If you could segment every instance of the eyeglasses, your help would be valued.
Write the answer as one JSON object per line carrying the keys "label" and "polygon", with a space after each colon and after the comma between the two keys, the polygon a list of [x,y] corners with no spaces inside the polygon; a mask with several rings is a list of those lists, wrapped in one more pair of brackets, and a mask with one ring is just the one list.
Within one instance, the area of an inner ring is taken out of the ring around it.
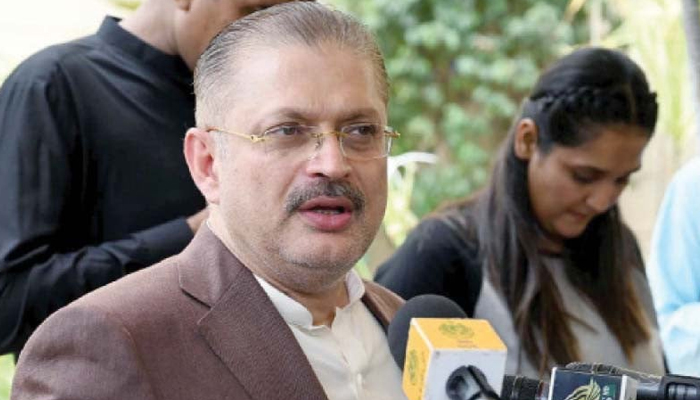
{"label": "eyeglasses", "polygon": [[346,158],[356,160],[370,160],[386,157],[390,152],[392,140],[401,136],[392,127],[368,123],[360,123],[343,126],[338,131],[326,132],[321,132],[319,126],[295,125],[285,125],[272,128],[267,130],[260,135],[248,135],[235,132],[231,132],[217,128],[210,128],[206,131],[214,131],[233,135],[248,139],[253,143],[264,143],[265,153],[273,153],[279,156],[284,156],[288,154],[307,154],[310,158],[322,145],[325,136],[337,136],[341,151]]}

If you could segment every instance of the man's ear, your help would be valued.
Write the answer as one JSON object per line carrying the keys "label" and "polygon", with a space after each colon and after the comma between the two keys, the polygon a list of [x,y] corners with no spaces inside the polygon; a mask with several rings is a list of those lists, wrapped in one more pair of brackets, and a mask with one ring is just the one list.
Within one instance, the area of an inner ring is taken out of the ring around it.
{"label": "man's ear", "polygon": [[220,187],[217,168],[215,168],[216,150],[216,144],[210,132],[199,128],[190,128],[186,134],[184,142],[184,154],[191,175],[194,182],[200,191],[204,196],[208,203],[219,204]]}
{"label": "man's ear", "polygon": [[530,160],[537,150],[538,138],[538,129],[536,124],[531,118],[524,118],[517,123],[514,141],[514,152],[517,157],[522,160]]}
{"label": "man's ear", "polygon": [[189,11],[189,10],[191,6],[192,0],[174,0],[177,8],[183,11]]}

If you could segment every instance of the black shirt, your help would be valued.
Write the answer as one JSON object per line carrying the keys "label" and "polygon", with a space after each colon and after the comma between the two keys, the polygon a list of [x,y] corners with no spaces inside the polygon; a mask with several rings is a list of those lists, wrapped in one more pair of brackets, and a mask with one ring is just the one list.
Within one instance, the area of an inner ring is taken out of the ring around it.
{"label": "black shirt", "polygon": [[422,221],[408,236],[405,241],[394,254],[379,267],[374,278],[376,282],[388,288],[407,300],[419,295],[428,294],[438,294],[449,298],[457,303],[469,317],[473,317],[476,304],[481,291],[483,275],[482,264],[478,252],[478,243],[470,242],[461,235],[448,218],[430,217]]}
{"label": "black shirt", "polygon": [[96,35],[44,49],[23,62],[7,79],[0,92],[0,353],[20,350],[29,335],[50,313],[86,293],[117,279],[127,273],[154,263],[183,249],[193,236],[184,218],[204,208],[204,201],[191,180],[183,155],[183,138],[187,128],[194,125],[194,98],[191,85],[192,74],[180,57],[162,53],[121,28],[116,19],[106,18]]}

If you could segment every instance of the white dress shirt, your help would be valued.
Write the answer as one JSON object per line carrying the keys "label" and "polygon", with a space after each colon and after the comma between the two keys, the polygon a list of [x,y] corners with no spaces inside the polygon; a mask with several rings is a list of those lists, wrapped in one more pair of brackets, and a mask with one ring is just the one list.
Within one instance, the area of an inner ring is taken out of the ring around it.
{"label": "white dress shirt", "polygon": [[386,336],[380,324],[366,307],[361,300],[365,292],[364,284],[355,271],[351,270],[346,276],[346,285],[350,302],[344,308],[336,308],[336,315],[330,327],[324,325],[313,326],[311,313],[302,305],[277,289],[258,276],[256,278],[290,328],[309,361],[329,400],[401,400],[406,399],[401,387],[402,377],[400,370],[391,356]]}

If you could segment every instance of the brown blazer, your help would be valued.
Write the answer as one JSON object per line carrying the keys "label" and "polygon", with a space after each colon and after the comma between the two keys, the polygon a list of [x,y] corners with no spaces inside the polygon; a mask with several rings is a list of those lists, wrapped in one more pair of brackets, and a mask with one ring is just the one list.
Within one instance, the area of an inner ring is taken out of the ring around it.
{"label": "brown blazer", "polygon": [[[60,310],[44,322],[29,340],[20,357],[14,379],[12,400],[61,399],[117,400],[164,399],[307,400],[326,399],[324,391],[292,333],[250,271],[241,264],[208,228],[203,227],[183,252],[154,266],[130,275],[89,294]],[[402,302],[398,296],[370,282],[366,282],[365,306],[386,326]]]}

